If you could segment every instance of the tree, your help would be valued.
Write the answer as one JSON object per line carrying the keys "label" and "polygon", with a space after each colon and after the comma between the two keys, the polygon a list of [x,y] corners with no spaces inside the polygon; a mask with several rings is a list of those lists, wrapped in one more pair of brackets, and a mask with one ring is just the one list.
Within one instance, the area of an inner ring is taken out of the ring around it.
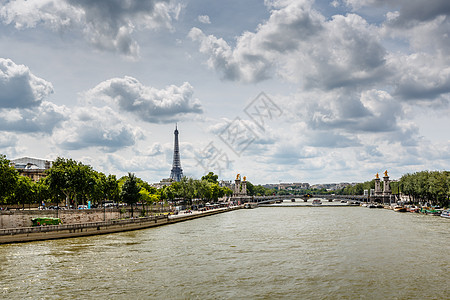
{"label": "tree", "polygon": [[184,176],[180,182],[181,190],[181,194],[182,198],[188,202],[190,202],[192,199],[194,195],[194,182],[192,178],[185,177]]}
{"label": "tree", "polygon": [[205,180],[210,182],[213,183],[218,183],[218,175],[214,175],[214,173],[212,172],[210,172],[206,175],[202,176],[201,180]]}
{"label": "tree", "polygon": [[8,197],[12,196],[17,184],[18,176],[18,172],[14,168],[10,166],[10,161],[6,159],[6,155],[0,154],[0,203],[4,202]]}
{"label": "tree", "polygon": [[231,197],[233,193],[233,192],[230,188],[226,187],[222,187],[223,193],[225,195],[229,197]]}
{"label": "tree", "polygon": [[118,182],[115,175],[110,174],[106,179],[105,185],[104,188],[105,195],[107,200],[110,200],[114,202],[118,202],[120,198],[120,191],[119,187]]}
{"label": "tree", "polygon": [[106,199],[106,184],[107,180],[106,175],[100,172],[97,172],[93,171],[92,174],[94,176],[90,176],[90,180],[88,183],[88,191],[86,195],[86,197],[94,203],[99,204]]}
{"label": "tree", "polygon": [[47,171],[48,175],[45,179],[50,190],[55,197],[62,194],[66,195],[66,204],[67,206],[69,201],[73,201],[76,206],[78,204],[77,197],[82,196],[81,198],[88,197],[95,183],[95,173],[90,166],[84,165],[80,162],[70,159],[66,159],[58,157],[52,165],[52,167]]}
{"label": "tree", "polygon": [[211,192],[210,185],[212,184],[210,181],[203,179],[201,180],[197,180],[194,182],[195,192],[196,197],[200,198],[203,202],[204,201],[211,198]]}
{"label": "tree", "polygon": [[133,216],[133,204],[136,204],[139,200],[141,195],[140,194],[141,187],[138,185],[136,176],[132,173],[128,173],[128,175],[126,178],[121,190],[120,195],[121,200],[131,206],[132,218]]}
{"label": "tree", "polygon": [[14,203],[21,204],[23,205],[23,208],[25,208],[25,204],[29,204],[33,202],[35,198],[34,183],[29,177],[23,176],[19,176],[16,186],[14,190],[13,199]]}
{"label": "tree", "polygon": [[[45,179],[42,179],[37,182],[36,182],[34,186],[35,194],[35,201],[40,204],[43,202],[47,202],[51,200],[52,195],[47,184],[46,183]],[[59,204],[59,199],[57,199],[57,200]]]}
{"label": "tree", "polygon": [[210,187],[211,191],[211,200],[216,201],[217,201],[219,197],[223,196],[222,191],[217,183],[212,183]]}
{"label": "tree", "polygon": [[161,198],[165,200],[165,199],[170,200],[174,200],[176,196],[174,184],[173,184],[169,186],[164,186],[160,189],[161,197]]}
{"label": "tree", "polygon": [[255,194],[255,190],[254,186],[251,182],[247,181],[246,186],[247,184],[247,195],[252,196],[256,195]]}

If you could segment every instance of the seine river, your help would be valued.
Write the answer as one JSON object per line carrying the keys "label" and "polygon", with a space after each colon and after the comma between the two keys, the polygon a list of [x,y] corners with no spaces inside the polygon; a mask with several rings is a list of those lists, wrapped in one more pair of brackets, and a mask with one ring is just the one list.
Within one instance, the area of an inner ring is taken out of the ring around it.
{"label": "seine river", "polygon": [[7,299],[239,299],[450,299],[450,220],[444,218],[358,207],[261,207],[253,210],[241,210],[151,229],[90,237],[6,245],[0,245],[0,298]]}

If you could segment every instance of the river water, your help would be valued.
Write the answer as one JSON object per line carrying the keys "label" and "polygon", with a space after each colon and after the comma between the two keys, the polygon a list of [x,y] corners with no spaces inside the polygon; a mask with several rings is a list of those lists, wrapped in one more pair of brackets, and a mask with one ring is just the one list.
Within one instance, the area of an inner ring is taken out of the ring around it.
{"label": "river water", "polygon": [[11,299],[251,299],[450,299],[450,220],[438,217],[358,207],[261,207],[253,210],[240,210],[161,227],[137,231],[89,237],[18,244],[0,245],[0,298]]}

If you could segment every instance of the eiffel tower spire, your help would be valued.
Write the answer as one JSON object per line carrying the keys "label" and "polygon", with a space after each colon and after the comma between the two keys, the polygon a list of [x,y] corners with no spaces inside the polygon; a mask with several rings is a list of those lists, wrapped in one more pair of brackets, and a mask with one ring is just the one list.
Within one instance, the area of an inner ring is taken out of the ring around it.
{"label": "eiffel tower spire", "polygon": [[177,128],[177,124],[176,123],[176,128],[174,132],[175,138],[174,144],[173,165],[171,172],[170,178],[174,181],[179,182],[183,176],[183,171],[182,171],[180,158],[179,149],[178,135],[179,133]]}

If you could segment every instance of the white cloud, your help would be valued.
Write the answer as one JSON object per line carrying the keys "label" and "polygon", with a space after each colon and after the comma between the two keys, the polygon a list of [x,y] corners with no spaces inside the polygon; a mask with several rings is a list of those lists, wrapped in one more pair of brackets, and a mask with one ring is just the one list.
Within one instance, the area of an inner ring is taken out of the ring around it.
{"label": "white cloud", "polygon": [[178,120],[187,114],[198,114],[202,113],[201,105],[199,100],[193,98],[194,89],[187,81],[180,86],[171,85],[161,90],[141,84],[137,79],[127,76],[123,78],[115,78],[102,82],[92,89],[85,93],[86,100],[93,103],[99,101],[106,101],[107,103],[117,105],[121,111],[132,113],[145,121],[153,123],[163,123],[172,122]]}
{"label": "white cloud", "polygon": [[132,35],[136,27],[140,29],[152,29],[161,28],[172,29],[172,22],[178,18],[182,5],[173,4],[171,0],[157,0],[141,1],[137,0],[123,1],[119,0],[97,1],[78,1],[66,0],[62,1],[50,0],[33,0],[27,1],[13,0],[4,4],[0,9],[0,18],[7,24],[13,24],[18,29],[33,28],[41,25],[54,31],[75,30],[84,34],[86,39],[97,48],[104,50],[115,51],[128,57],[135,58],[139,57],[139,45]]}
{"label": "white cloud", "polygon": [[7,159],[11,160],[12,159],[16,157],[17,157],[18,153],[24,150],[23,147],[19,146],[19,139],[17,135],[6,132],[1,132],[0,130],[0,154],[6,155]]}
{"label": "white cloud", "polygon": [[55,128],[66,118],[66,108],[44,100],[49,94],[53,93],[53,87],[51,83],[34,75],[27,66],[15,64],[12,60],[8,59],[0,58],[0,131],[23,133],[38,133],[51,134]]}
{"label": "white cloud", "polygon": [[17,136],[14,135],[9,133],[2,133],[0,136],[0,149],[2,148],[6,148],[15,147],[17,144],[18,140]]}
{"label": "white cloud", "polygon": [[53,92],[53,88],[52,84],[34,75],[27,66],[15,64],[12,60],[8,59],[0,58],[0,108],[27,108],[39,106],[44,98]]}
{"label": "white cloud", "polygon": [[100,108],[96,107],[85,107],[75,108],[70,115],[70,119],[63,123],[61,127],[55,132],[53,136],[55,143],[64,149],[71,150],[76,150],[85,148],[96,147],[100,148],[108,152],[112,152],[135,144],[137,140],[143,136],[142,131],[139,127],[135,127],[130,125],[116,112],[109,107],[104,107]]}
{"label": "white cloud", "polygon": [[[208,128],[208,131],[218,136],[222,136],[225,141],[228,137],[232,139],[237,139],[245,137],[249,139],[253,140],[252,144],[258,144],[265,145],[274,144],[276,141],[276,133],[270,128],[266,126],[265,130],[263,132],[261,129],[255,122],[251,120],[241,119],[236,119],[232,120],[224,118],[219,122],[213,125]],[[231,135],[236,134],[236,136],[228,136]]]}
{"label": "white cloud", "polygon": [[336,7],[340,6],[340,2],[336,0],[334,0],[329,4],[332,6],[336,8]]}
{"label": "white cloud", "polygon": [[394,132],[399,130],[398,121],[403,115],[403,107],[390,95],[386,92],[381,90],[368,90],[361,93],[353,91],[349,89],[340,89],[329,92],[322,92],[317,90],[301,92],[288,97],[283,101],[289,101],[295,105],[290,110],[296,113],[291,117],[306,123],[309,130],[314,130],[323,131],[330,130],[345,134],[368,133],[377,133]]}
{"label": "white cloud", "polygon": [[211,24],[211,23],[210,19],[208,15],[202,15],[198,16],[198,21],[204,24]]}
{"label": "white cloud", "polygon": [[346,16],[336,15],[331,20],[327,20],[306,1],[284,1],[277,4],[268,21],[259,25],[255,32],[245,32],[237,38],[234,49],[224,40],[211,35],[207,36],[198,28],[191,29],[189,37],[200,44],[200,51],[208,56],[208,66],[216,70],[226,79],[247,82],[255,82],[267,79],[277,74],[295,82],[302,82],[305,86],[331,89],[342,86],[371,84],[371,81],[382,80],[387,74],[385,67],[385,50],[380,43],[377,34],[377,28],[369,24],[358,15],[350,14]]}
{"label": "white cloud", "polygon": [[165,149],[164,149],[162,144],[158,142],[155,143],[143,150],[137,149],[139,148],[134,149],[136,155],[147,156],[158,156],[163,154]]}
{"label": "white cloud", "polygon": [[448,103],[450,90],[450,60],[447,56],[435,55],[424,53],[416,53],[408,55],[392,55],[389,59],[390,63],[396,70],[397,75],[394,82],[395,94],[406,100],[426,100],[430,102],[436,99]]}
{"label": "white cloud", "polygon": [[440,16],[448,16],[450,13],[450,3],[446,0],[428,0],[425,6],[423,1],[417,0],[400,0],[396,1],[384,0],[344,0],[356,10],[364,6],[381,7],[385,7],[389,9],[394,9],[397,13],[397,17],[390,20],[395,22],[391,24],[395,26],[406,27],[413,26],[419,23],[430,21]]}
{"label": "white cloud", "polygon": [[40,133],[51,134],[55,128],[64,120],[67,118],[67,109],[63,106],[59,106],[47,101],[43,101],[40,106],[34,108],[18,109],[6,110],[8,109],[0,109],[0,130],[11,132],[34,133]]}
{"label": "white cloud", "polygon": [[82,22],[85,12],[81,9],[72,6],[65,1],[45,0],[36,0],[24,1],[5,1],[0,9],[0,16],[5,24],[13,24],[18,29],[33,28],[41,24],[53,30],[60,30],[68,28],[78,23]]}
{"label": "white cloud", "polygon": [[[147,174],[156,172],[157,173],[168,174],[163,177],[165,178],[169,177],[170,173],[171,164],[167,162],[166,157],[162,155],[152,156],[147,155],[143,154],[137,154],[128,156],[124,156],[116,153],[111,153],[106,155],[105,160],[103,163],[105,165],[107,164],[113,166],[113,168],[122,172],[136,172],[147,173]],[[157,178],[155,181],[159,181],[161,178]]]}
{"label": "white cloud", "polygon": [[[407,28],[392,26],[392,19],[381,28],[371,25],[357,14],[337,15],[327,20],[306,1],[277,1],[269,4],[278,9],[272,10],[269,20],[259,25],[254,33],[246,32],[237,38],[235,48],[231,47],[226,41],[211,35],[207,36],[198,28],[190,29],[189,38],[200,43],[200,51],[208,56],[208,66],[219,72],[224,79],[248,82],[255,82],[274,77],[276,73],[294,82],[302,83],[304,87],[329,90],[344,87],[353,87],[359,89],[378,87],[383,89],[389,86],[395,87],[395,94],[405,99],[435,99],[450,92],[450,76],[448,55],[450,47],[450,21],[442,13],[448,5],[441,1],[433,2],[431,10],[427,8],[423,13],[419,5],[413,4],[410,11],[407,7],[409,2],[401,2],[401,11],[396,17],[403,16],[410,19],[423,21]],[[407,55],[401,54],[390,54],[382,45],[382,33],[393,38],[408,38],[413,48],[420,52]],[[383,5],[386,1],[366,1],[360,5]],[[347,1],[349,5],[355,3]]]}

